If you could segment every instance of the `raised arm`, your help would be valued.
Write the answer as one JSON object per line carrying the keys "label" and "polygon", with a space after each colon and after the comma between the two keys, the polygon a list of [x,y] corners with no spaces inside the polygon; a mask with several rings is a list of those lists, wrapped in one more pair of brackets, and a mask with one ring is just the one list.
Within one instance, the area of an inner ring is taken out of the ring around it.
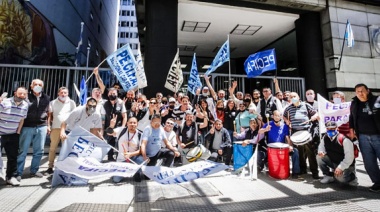
{"label": "raised arm", "polygon": [[105,86],[99,74],[98,67],[95,67],[93,71],[98,85],[100,89],[102,94],[103,94],[105,90]]}
{"label": "raised arm", "polygon": [[204,75],[204,78],[207,85],[210,91],[211,95],[215,101],[216,99],[217,101],[217,96],[209,80],[211,76],[208,76]]}

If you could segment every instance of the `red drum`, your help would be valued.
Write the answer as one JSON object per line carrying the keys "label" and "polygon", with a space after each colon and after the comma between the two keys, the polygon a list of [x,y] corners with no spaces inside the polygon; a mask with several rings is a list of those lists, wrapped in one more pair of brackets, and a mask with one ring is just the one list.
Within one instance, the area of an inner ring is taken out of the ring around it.
{"label": "red drum", "polygon": [[267,148],[268,157],[269,175],[274,178],[279,179],[285,179],[289,178],[290,172],[289,163],[289,146],[288,144],[280,143],[270,143],[272,144],[268,144],[268,150]]}

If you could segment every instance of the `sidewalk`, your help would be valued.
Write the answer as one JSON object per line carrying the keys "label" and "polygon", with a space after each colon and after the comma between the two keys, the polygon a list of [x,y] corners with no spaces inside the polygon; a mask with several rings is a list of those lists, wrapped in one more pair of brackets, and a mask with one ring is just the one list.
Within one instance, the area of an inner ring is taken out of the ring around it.
{"label": "sidewalk", "polygon": [[[325,185],[311,178],[311,175],[303,175],[305,181],[283,180],[277,180],[270,177],[265,173],[260,173],[257,182],[238,178],[228,172],[223,171],[208,177],[199,179],[192,182],[174,185],[162,185],[152,181],[144,181],[137,183],[130,179],[125,180],[118,184],[114,184],[110,179],[102,179],[95,181],[90,181],[90,185],[73,187],[61,186],[54,188],[50,188],[51,177],[29,178],[29,167],[32,156],[28,156],[25,171],[20,187],[14,187],[7,185],[0,179],[0,211],[141,211],[227,211],[319,211],[380,211],[380,193],[373,193],[368,191],[368,187],[373,185],[365,171],[362,159],[357,158],[357,173],[359,184],[358,188],[342,186],[336,183]],[[47,170],[47,155],[44,155],[40,171]],[[7,157],[3,157],[4,163]]]}

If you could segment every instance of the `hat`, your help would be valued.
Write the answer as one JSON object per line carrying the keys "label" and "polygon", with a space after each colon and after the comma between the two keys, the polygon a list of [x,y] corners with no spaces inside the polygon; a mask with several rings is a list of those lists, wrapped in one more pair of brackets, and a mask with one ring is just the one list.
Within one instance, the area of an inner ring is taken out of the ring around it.
{"label": "hat", "polygon": [[176,102],[175,98],[171,97],[171,99],[170,97],[168,102]]}
{"label": "hat", "polygon": [[210,89],[206,86],[205,85],[202,89],[202,90],[206,90],[205,89],[209,90]]}
{"label": "hat", "polygon": [[337,125],[335,121],[328,121],[325,125],[326,129],[333,129],[337,128]]}

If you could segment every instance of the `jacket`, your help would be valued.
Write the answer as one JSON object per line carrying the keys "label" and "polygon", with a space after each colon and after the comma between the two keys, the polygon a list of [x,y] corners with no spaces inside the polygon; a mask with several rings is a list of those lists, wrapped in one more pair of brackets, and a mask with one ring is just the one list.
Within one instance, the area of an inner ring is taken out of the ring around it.
{"label": "jacket", "polygon": [[[222,140],[221,144],[220,149],[227,147],[231,147],[231,139],[229,134],[227,130],[223,127],[221,130],[222,134]],[[213,145],[212,145],[214,138],[215,133],[213,134],[207,133],[205,137],[205,140],[211,141],[209,145],[206,145],[206,148],[212,148]],[[216,129],[215,130],[216,132]]]}
{"label": "jacket", "polygon": [[[372,111],[377,130],[377,131],[380,135],[380,97],[378,96],[374,96],[371,92],[368,96],[369,106],[371,111]],[[350,128],[354,129],[357,134],[358,131],[358,125],[357,121],[358,111],[358,105],[360,100],[356,97],[354,97],[352,101],[350,109],[350,113],[349,120]]]}

